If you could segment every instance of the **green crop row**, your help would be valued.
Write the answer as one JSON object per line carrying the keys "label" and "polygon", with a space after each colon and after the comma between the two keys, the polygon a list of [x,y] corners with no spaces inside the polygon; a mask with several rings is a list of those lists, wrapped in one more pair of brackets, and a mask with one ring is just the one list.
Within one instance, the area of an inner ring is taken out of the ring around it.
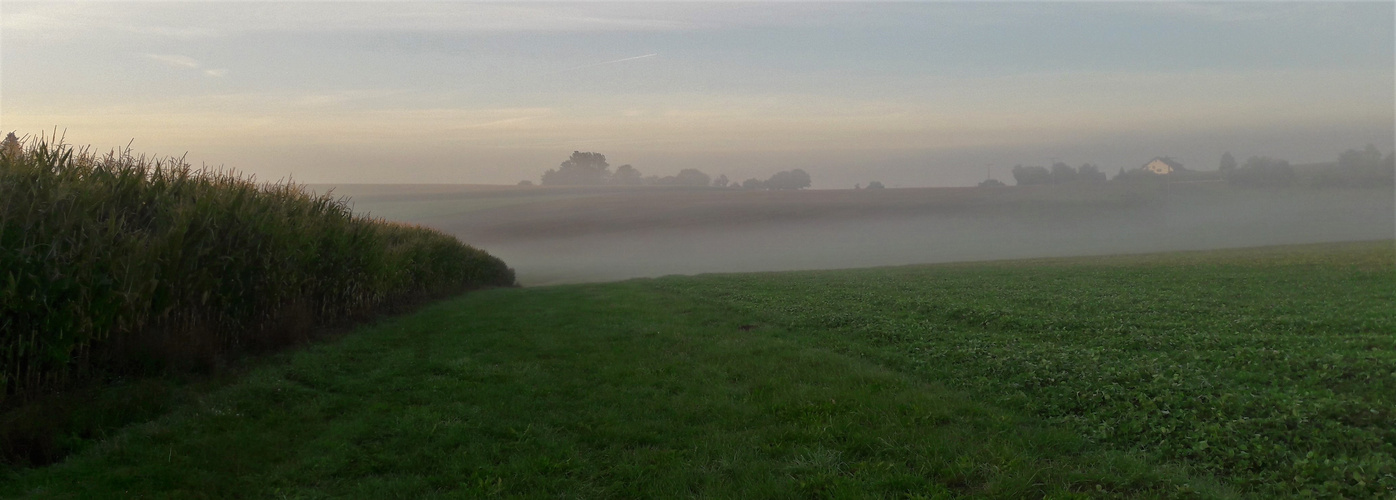
{"label": "green crop row", "polygon": [[501,260],[437,231],[354,215],[343,199],[314,194],[293,183],[260,184],[235,172],[192,168],[181,159],[154,159],[119,151],[100,156],[40,138],[21,148],[10,146],[0,153],[0,388],[0,400],[98,373],[131,368],[210,362],[225,352],[285,342],[314,325],[362,315],[403,300],[455,292],[474,287],[513,285],[513,272]]}
{"label": "green crop row", "polygon": [[1310,496],[1390,499],[1396,492],[1396,307],[1396,256],[1390,241],[1329,246],[1040,262],[889,268],[870,270],[711,277],[677,289],[747,314],[762,315],[804,337],[821,337],[839,349],[861,352],[1008,407],[1026,410],[1094,441],[1223,477],[1238,489],[1262,497]]}

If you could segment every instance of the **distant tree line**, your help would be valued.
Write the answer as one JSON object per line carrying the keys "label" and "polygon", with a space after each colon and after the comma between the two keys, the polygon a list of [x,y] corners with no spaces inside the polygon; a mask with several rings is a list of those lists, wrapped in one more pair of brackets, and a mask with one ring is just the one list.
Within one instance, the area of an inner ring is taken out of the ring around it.
{"label": "distant tree line", "polygon": [[1107,176],[1097,165],[1086,163],[1077,168],[1061,162],[1056,162],[1050,167],[1016,165],[1012,170],[1012,175],[1019,186],[1032,185],[1063,184],[1072,183],[1102,183],[1107,180]]}
{"label": "distant tree line", "polygon": [[[1175,168],[1168,174],[1157,174],[1144,167],[1120,170],[1112,179],[1098,165],[1087,163],[1074,167],[1062,162],[1055,162],[1050,167],[1015,165],[1011,171],[1017,186],[1076,184],[1099,184],[1107,182],[1136,182],[1223,181],[1238,187],[1281,187],[1299,184],[1317,187],[1354,187],[1391,186],[1396,183],[1396,157],[1391,153],[1383,154],[1372,144],[1361,150],[1351,149],[1340,154],[1336,162],[1300,166],[1302,172],[1285,160],[1253,155],[1241,163],[1229,152],[1223,154],[1215,171],[1187,170],[1170,158],[1162,158]],[[570,157],[556,168],[544,172],[541,179],[543,185],[601,186],[676,186],[760,190],[797,190],[811,187],[812,181],[809,174],[800,168],[778,172],[764,180],[752,178],[738,183],[723,175],[714,178],[697,169],[684,169],[671,176],[644,175],[632,165],[621,165],[612,172],[605,156],[599,153],[574,151]],[[1001,181],[990,179],[980,183],[980,188],[1005,186]],[[868,189],[883,188],[882,182],[872,181],[867,184]],[[521,181],[520,185],[531,185],[531,181]]]}
{"label": "distant tree line", "polygon": [[[680,170],[677,175],[660,177],[655,175],[645,176],[630,164],[621,165],[612,172],[605,156],[599,153],[574,151],[570,157],[556,168],[545,171],[541,178],[541,185],[601,186],[606,185],[637,186],[677,186],[746,189],[795,190],[809,187],[811,183],[810,175],[801,169],[777,172],[765,181],[753,178],[740,183],[732,182],[723,174],[714,179],[700,170],[691,168]],[[519,185],[533,185],[530,181],[524,180]]]}
{"label": "distant tree line", "polygon": [[801,169],[794,169],[792,170],[778,172],[765,181],[760,181],[753,178],[743,182],[741,187],[749,189],[792,190],[796,190],[806,188],[811,185],[811,179],[808,173]]}
{"label": "distant tree line", "polygon": [[[1219,159],[1217,171],[1200,171],[1185,169],[1172,160],[1164,158],[1178,168],[1167,174],[1157,174],[1143,167],[1127,170],[1123,168],[1108,182],[1136,182],[1223,181],[1235,187],[1281,187],[1297,185],[1307,185],[1315,187],[1356,187],[1393,186],[1396,182],[1396,153],[1383,154],[1372,144],[1361,150],[1351,149],[1340,154],[1336,162],[1303,166],[1303,173],[1288,161],[1264,156],[1251,156],[1241,163],[1228,151]],[[1107,176],[1098,166],[1088,163],[1076,168],[1061,162],[1056,162],[1050,167],[1016,165],[1011,172],[1018,186],[1107,182]],[[991,179],[979,183],[980,187],[1003,186],[1001,182]]]}
{"label": "distant tree line", "polygon": [[1369,144],[1362,150],[1348,150],[1340,155],[1335,169],[1324,170],[1319,172],[1312,181],[1313,185],[1320,187],[1340,187],[1391,186],[1396,185],[1396,157],[1391,152],[1383,157],[1381,153],[1374,145]]}
{"label": "distant tree line", "polygon": [[1287,161],[1262,156],[1249,158],[1239,166],[1229,152],[1224,154],[1219,164],[1219,172],[1232,186],[1247,187],[1280,187],[1301,184],[1316,187],[1389,187],[1396,184],[1396,157],[1391,152],[1384,156],[1374,145],[1369,144],[1362,150],[1350,149],[1340,154],[1336,162],[1329,164],[1310,165],[1307,175],[1302,175]]}
{"label": "distant tree line", "polygon": [[[1261,156],[1254,156],[1247,159],[1245,163],[1238,167],[1232,167],[1219,171],[1230,185],[1245,187],[1281,187],[1293,184],[1297,176],[1293,167],[1288,161]],[[1225,155],[1222,164],[1227,164]]]}

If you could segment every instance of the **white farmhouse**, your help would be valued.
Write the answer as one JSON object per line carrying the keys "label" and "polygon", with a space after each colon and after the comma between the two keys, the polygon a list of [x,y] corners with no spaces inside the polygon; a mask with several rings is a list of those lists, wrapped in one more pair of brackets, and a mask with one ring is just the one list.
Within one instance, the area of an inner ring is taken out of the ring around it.
{"label": "white farmhouse", "polygon": [[1165,175],[1184,170],[1183,165],[1170,157],[1157,157],[1144,165],[1143,169],[1159,175]]}

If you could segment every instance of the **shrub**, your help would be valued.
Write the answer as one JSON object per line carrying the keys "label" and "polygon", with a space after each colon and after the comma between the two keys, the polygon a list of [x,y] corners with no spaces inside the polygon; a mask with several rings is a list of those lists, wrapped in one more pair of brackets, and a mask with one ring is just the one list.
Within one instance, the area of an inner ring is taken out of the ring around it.
{"label": "shrub", "polygon": [[1279,187],[1288,186],[1293,183],[1296,177],[1296,173],[1288,161],[1274,159],[1267,157],[1251,157],[1240,167],[1229,172],[1226,177],[1230,185],[1242,187]]}
{"label": "shrub", "polygon": [[1038,166],[1028,166],[1016,165],[1012,170],[1012,174],[1018,186],[1051,184],[1053,179],[1051,173],[1047,168]]}
{"label": "shrub", "polygon": [[344,200],[310,193],[292,183],[261,185],[230,171],[192,169],[181,159],[153,159],[114,152],[101,157],[39,139],[27,148],[0,152],[0,363],[0,399],[81,377],[139,366],[152,359],[160,366],[184,363],[197,365],[222,352],[268,343],[311,324],[365,315],[402,300],[451,293],[474,287],[514,285],[513,271],[498,259],[435,230],[354,215]]}
{"label": "shrub", "polygon": [[811,185],[811,177],[803,170],[798,168],[788,171],[782,171],[772,175],[768,180],[764,181],[761,185],[767,189],[776,190],[797,190],[806,188]]}
{"label": "shrub", "polygon": [[606,184],[610,179],[611,173],[605,156],[599,153],[574,151],[570,157],[559,165],[558,169],[549,169],[542,174],[541,185],[599,185]]}
{"label": "shrub", "polygon": [[1369,144],[1362,150],[1347,150],[1339,156],[1338,167],[1342,175],[1346,177],[1346,183],[1355,186],[1392,186],[1396,178],[1396,161],[1393,161],[1393,155],[1389,153],[1384,158],[1376,147]]}
{"label": "shrub", "polygon": [[1167,179],[1165,175],[1158,174],[1146,169],[1140,168],[1126,171],[1122,169],[1115,177],[1111,179],[1111,182],[1131,182],[1135,183],[1158,182],[1165,182]]}
{"label": "shrub", "polygon": [[1107,181],[1107,176],[1097,165],[1086,163],[1081,166],[1078,170],[1077,181],[1081,182],[1096,183],[1102,183]]}

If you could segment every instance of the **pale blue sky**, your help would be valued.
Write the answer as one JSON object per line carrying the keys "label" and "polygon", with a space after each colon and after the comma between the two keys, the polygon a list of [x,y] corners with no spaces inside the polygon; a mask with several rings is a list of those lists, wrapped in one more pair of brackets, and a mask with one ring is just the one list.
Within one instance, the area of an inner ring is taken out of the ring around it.
{"label": "pale blue sky", "polygon": [[64,127],[70,142],[108,148],[134,140],[137,151],[179,154],[275,179],[289,175],[306,182],[423,182],[510,183],[535,177],[576,150],[603,152],[615,164],[632,163],[643,172],[665,175],[690,166],[735,178],[758,177],[797,166],[814,172],[816,187],[841,187],[878,178],[893,186],[973,184],[993,164],[1002,179],[1011,165],[1062,161],[1133,167],[1157,155],[1176,155],[1197,168],[1213,168],[1222,151],[1317,162],[1370,142],[1390,151],[1396,110],[1395,20],[1392,3],[666,3],[630,4],[584,3],[30,3],[6,1],[0,7],[0,128],[28,133]]}

